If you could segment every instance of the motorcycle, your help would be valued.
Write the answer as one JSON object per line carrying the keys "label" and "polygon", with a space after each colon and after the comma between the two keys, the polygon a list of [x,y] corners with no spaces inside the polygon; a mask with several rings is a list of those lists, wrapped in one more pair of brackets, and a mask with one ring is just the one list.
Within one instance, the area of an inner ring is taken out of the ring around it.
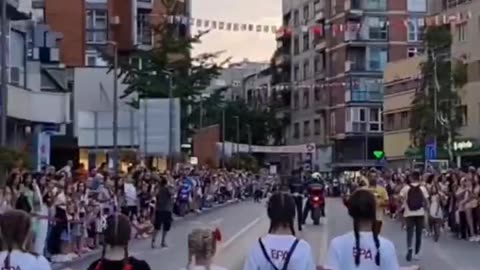
{"label": "motorcycle", "polygon": [[321,217],[325,217],[325,204],[324,189],[323,187],[321,187],[316,188],[312,188],[310,191],[309,198],[311,206],[311,217],[315,226],[320,224],[320,219]]}

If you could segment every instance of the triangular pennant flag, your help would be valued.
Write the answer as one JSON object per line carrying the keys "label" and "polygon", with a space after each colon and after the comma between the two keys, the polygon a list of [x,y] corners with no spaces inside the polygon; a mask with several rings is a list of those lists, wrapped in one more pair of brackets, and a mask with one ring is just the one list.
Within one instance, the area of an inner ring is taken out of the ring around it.
{"label": "triangular pennant flag", "polygon": [[217,27],[217,22],[215,21],[211,21],[212,27],[212,29],[216,29]]}

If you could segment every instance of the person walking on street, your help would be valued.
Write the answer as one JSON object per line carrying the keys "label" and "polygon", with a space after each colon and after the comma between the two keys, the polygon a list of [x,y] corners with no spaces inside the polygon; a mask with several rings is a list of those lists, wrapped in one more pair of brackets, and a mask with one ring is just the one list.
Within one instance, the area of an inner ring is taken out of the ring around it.
{"label": "person walking on street", "polygon": [[155,248],[155,243],[156,237],[159,231],[162,230],[161,247],[167,247],[166,242],[166,236],[171,227],[172,219],[173,203],[173,196],[167,184],[167,180],[164,178],[162,178],[156,196],[155,216],[154,227],[154,231],[152,236],[152,240],[151,244],[152,248]]}
{"label": "person walking on street", "polygon": [[[400,192],[400,197],[404,204],[404,215],[406,224],[407,240],[407,251],[406,260],[409,261],[413,259],[419,259],[419,254],[421,249],[422,235],[425,224],[425,209],[428,209],[428,192],[425,186],[421,185],[420,180],[420,173],[417,171],[412,172],[410,179],[411,181],[410,185],[405,185]],[[415,250],[413,250],[413,238],[415,232]]]}

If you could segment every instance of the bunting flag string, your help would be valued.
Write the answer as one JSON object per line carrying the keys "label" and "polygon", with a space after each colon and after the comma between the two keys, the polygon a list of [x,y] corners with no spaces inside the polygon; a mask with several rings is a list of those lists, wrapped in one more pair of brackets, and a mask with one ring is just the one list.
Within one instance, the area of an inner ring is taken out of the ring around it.
{"label": "bunting flag string", "polygon": [[300,89],[298,90],[306,89],[304,90],[311,89],[320,89],[329,88],[346,87],[344,88],[358,87],[370,85],[383,85],[383,79],[376,79],[366,83],[362,83],[358,81],[346,82],[316,83],[312,84],[294,83],[281,83],[273,85],[264,85],[256,87],[250,88],[248,89],[257,90],[267,90],[269,89],[279,91],[293,89]]}
{"label": "bunting flag string", "polygon": [[[324,24],[303,25],[297,28],[302,32],[307,32],[311,31],[317,35],[324,35],[326,31],[331,31],[333,36],[346,31],[360,31],[364,25],[371,27],[408,27],[411,22],[419,27],[430,26],[436,26],[450,24],[458,24],[465,23],[468,19],[472,18],[472,13],[469,11],[465,13],[458,12],[450,15],[441,15],[394,20],[383,20],[371,17],[361,23],[355,23],[351,22],[343,23],[328,22]],[[239,32],[245,32],[268,33],[275,34],[279,37],[294,34],[296,27],[287,26],[289,27],[272,25],[248,23],[243,23],[226,21],[209,19],[195,18],[184,16],[175,16],[156,13],[150,14],[151,19],[161,17],[169,24],[180,24],[193,26],[199,29],[224,31]]]}

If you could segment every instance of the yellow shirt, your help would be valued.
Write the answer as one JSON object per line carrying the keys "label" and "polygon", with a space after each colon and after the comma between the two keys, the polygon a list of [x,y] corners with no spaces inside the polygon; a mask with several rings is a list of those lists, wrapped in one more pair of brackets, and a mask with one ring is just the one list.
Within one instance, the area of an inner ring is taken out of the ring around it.
{"label": "yellow shirt", "polygon": [[377,187],[370,187],[369,190],[375,195],[377,204],[376,210],[377,216],[377,220],[381,221],[383,220],[384,212],[384,206],[389,200],[388,194],[385,188],[380,186],[375,186]]}

